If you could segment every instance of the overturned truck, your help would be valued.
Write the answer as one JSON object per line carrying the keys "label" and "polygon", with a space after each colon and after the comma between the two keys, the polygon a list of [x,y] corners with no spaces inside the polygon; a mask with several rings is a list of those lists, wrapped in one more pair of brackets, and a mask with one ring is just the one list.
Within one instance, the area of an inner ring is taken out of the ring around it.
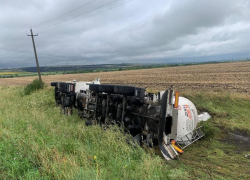
{"label": "overturned truck", "polygon": [[70,115],[73,111],[73,109],[78,109],[79,114],[85,121],[86,125],[100,124],[104,126],[115,124],[124,128],[126,132],[130,133],[137,144],[145,144],[150,147],[158,145],[163,156],[167,160],[176,159],[178,155],[183,153],[183,149],[202,137],[205,136],[201,129],[203,127],[197,127],[198,122],[202,117],[204,120],[204,116],[198,116],[196,108],[191,101],[183,97],[179,97],[179,92],[175,92],[171,88],[167,90],[156,93],[147,93],[145,89],[138,87],[121,85],[103,84],[102,85],[98,79],[92,82],[52,82],[51,85],[55,87],[55,102],[62,107],[63,113]]}

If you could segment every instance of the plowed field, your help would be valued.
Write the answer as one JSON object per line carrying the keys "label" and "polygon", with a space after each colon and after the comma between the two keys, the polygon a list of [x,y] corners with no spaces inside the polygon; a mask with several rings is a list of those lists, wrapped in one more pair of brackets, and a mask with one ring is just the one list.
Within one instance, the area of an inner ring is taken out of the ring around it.
{"label": "plowed field", "polygon": [[[244,93],[250,94],[250,61],[245,62],[226,63],[214,64],[210,64],[186,66],[174,67],[158,68],[154,69],[134,70],[124,71],[91,73],[79,74],[54,75],[44,76],[42,77],[43,81],[48,84],[53,81],[70,81],[74,79],[81,81],[90,81],[96,78],[101,78],[101,83],[110,84],[118,84],[133,85],[151,89],[152,90],[164,90],[168,88],[172,85],[177,89],[181,91],[185,90],[212,91],[220,91]],[[30,82],[37,77],[21,77],[19,78],[4,78],[0,79],[0,85],[24,85]]]}

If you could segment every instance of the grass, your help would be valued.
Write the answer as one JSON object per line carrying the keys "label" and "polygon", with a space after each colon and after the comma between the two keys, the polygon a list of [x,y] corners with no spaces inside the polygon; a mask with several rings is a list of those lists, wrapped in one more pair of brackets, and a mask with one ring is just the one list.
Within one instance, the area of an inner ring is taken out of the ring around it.
{"label": "grass", "polygon": [[39,79],[34,79],[31,83],[25,86],[23,92],[24,95],[29,95],[33,92],[39,90],[37,89],[42,89],[44,87],[44,83],[45,82],[41,81],[41,85]]}
{"label": "grass", "polygon": [[[134,148],[126,143],[126,137],[121,132],[114,128],[106,131],[102,130],[99,126],[86,127],[81,119],[78,118],[76,114],[72,116],[64,116],[60,114],[60,110],[55,104],[53,98],[53,90],[48,88],[34,92],[30,95],[26,96],[20,96],[23,89],[19,87],[15,88],[1,87],[0,106],[0,142],[0,179],[169,179],[168,177],[171,173],[164,160],[152,153],[147,153],[140,147]],[[96,156],[96,161],[92,158]]]}
{"label": "grass", "polygon": [[11,75],[20,74],[24,74],[21,72],[0,72],[0,75]]}
{"label": "grass", "polygon": [[16,76],[14,75],[18,76],[22,75],[29,74],[29,72],[24,72],[18,71],[20,72],[7,71],[3,71],[1,72],[0,70],[0,76],[4,75],[11,76]]}
{"label": "grass", "polygon": [[204,93],[200,92],[198,93],[187,93],[183,95],[191,100],[196,106],[199,111],[207,111],[212,115],[212,119],[205,123],[204,123],[207,136],[193,146],[188,147],[185,151],[185,155],[181,157],[181,161],[188,166],[188,172],[192,175],[194,179],[250,179],[250,171],[249,167],[250,159],[245,159],[244,154],[250,154],[250,142],[247,144],[243,141],[228,136],[230,132],[250,137],[250,98],[248,95],[240,94],[214,93]]}
{"label": "grass", "polygon": [[[0,72],[0,78],[9,78],[22,77],[26,77],[37,76],[37,73],[27,72]],[[41,72],[41,74],[42,76],[53,75],[63,74],[63,72]]]}
{"label": "grass", "polygon": [[[162,159],[159,155],[155,155],[154,150],[146,149],[139,147],[134,148],[126,142],[127,137],[115,127],[105,131],[98,126],[86,127],[83,121],[75,114],[72,116],[65,116],[60,113],[60,108],[55,105],[53,92],[52,88],[46,87],[42,90],[35,91],[29,95],[23,96],[23,87],[14,87],[0,86],[0,179],[179,179],[250,179],[249,170],[250,159],[245,159],[243,155],[250,152],[243,149],[239,152],[236,145],[222,142],[225,138],[228,131],[233,131],[236,129],[240,131],[249,131],[250,120],[245,118],[250,117],[248,111],[250,107],[249,98],[244,96],[196,93],[197,94],[184,94],[194,102],[200,110],[205,109],[213,114],[213,119],[205,124],[210,132],[219,131],[210,135],[187,148],[179,160],[168,162]],[[229,108],[231,104],[234,109]]]}

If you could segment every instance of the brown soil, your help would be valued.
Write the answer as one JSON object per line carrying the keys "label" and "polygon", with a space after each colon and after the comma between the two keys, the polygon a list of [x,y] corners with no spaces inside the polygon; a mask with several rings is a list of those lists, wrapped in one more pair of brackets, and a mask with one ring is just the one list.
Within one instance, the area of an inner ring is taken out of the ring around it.
{"label": "brown soil", "polygon": [[[175,67],[158,68],[152,69],[134,70],[110,72],[89,73],[79,74],[54,75],[44,76],[42,78],[45,83],[48,84],[53,81],[70,81],[74,79],[81,81],[90,81],[96,78],[101,78],[101,83],[123,84],[130,85],[134,85],[155,90],[164,90],[168,88],[172,85],[174,86],[174,89],[182,91],[192,90],[213,91],[215,92],[220,91],[233,92],[250,94],[250,61],[245,62],[226,63],[214,64],[210,64],[198,65]],[[24,85],[29,83],[37,77],[21,77],[19,78],[4,78],[0,79],[0,85]]]}
{"label": "brown soil", "polygon": [[243,152],[247,152],[248,150],[250,153],[250,135],[248,135],[248,134],[235,131],[236,132],[231,132],[227,134],[225,138],[222,140],[221,141],[227,144],[231,144],[237,147],[235,150],[236,151],[239,153]]}

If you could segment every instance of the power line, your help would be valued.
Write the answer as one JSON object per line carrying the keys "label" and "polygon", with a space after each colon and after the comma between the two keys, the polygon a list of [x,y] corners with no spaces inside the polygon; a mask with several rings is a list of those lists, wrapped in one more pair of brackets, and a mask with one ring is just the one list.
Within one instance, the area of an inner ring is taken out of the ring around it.
{"label": "power line", "polygon": [[[36,27],[42,24],[44,24],[50,21],[62,16],[74,11],[83,7],[94,2],[95,1],[97,0],[93,0],[76,8],[69,11],[58,16],[43,22],[35,25],[32,27]],[[118,1],[116,0],[115,0],[111,2],[97,8],[91,10],[87,12],[81,14],[65,21],[63,21],[59,23],[54,24],[41,29],[37,29],[40,30],[44,30],[48,28],[56,25],[67,21],[80,16],[88,13],[95,10],[105,6],[109,4],[114,2],[114,1]],[[1,48],[0,51],[12,45],[23,36],[24,37],[26,36],[22,35],[26,32],[23,32],[22,34],[12,41],[7,45]]]}
{"label": "power line", "polygon": [[43,22],[35,25],[31,27],[36,27],[40,25],[48,22],[52,20],[57,19],[57,18],[70,13],[71,12],[72,12],[79,9],[92,3],[97,0],[93,0],[89,2],[78,7],[67,12],[57,16],[53,18]]}
{"label": "power line", "polygon": [[[54,28],[46,30],[39,32],[40,33],[46,32],[51,30],[59,28],[63,26],[64,26],[80,21],[97,15],[113,9],[117,7],[121,6],[134,0],[130,0],[125,2],[124,2],[112,7],[107,9],[91,15],[80,19],[78,19],[72,22],[66,23],[68,24],[63,24]],[[77,16],[71,18],[65,21],[52,25],[53,26],[70,20],[83,15],[93,11],[101,8],[118,0],[113,0],[115,1],[112,1],[89,11],[81,14]],[[65,13],[56,17],[41,23],[40,23],[34,26],[36,26],[40,25],[52,20],[69,13],[82,7],[95,1],[96,0],[94,0],[81,6]],[[11,43],[0,49],[0,51],[14,44],[17,40],[21,39],[26,36],[20,35],[22,36],[19,36],[13,41]],[[22,45],[26,42],[27,42],[27,39],[26,39],[20,43],[9,50],[12,50]],[[42,29],[46,29],[50,27],[49,25],[48,27]]]}
{"label": "power line", "polygon": [[[28,41],[29,40],[25,39],[24,40],[20,42],[20,43],[15,46],[14,46],[10,49],[5,49],[8,51],[12,51],[17,48],[24,44],[24,43]],[[24,37],[25,37],[25,36],[24,35]]]}
{"label": "power line", "polygon": [[64,24],[60,26],[58,26],[54,28],[42,31],[38,32],[41,33],[43,33],[49,31],[59,28],[63,26],[65,26],[79,21],[92,17],[105,12],[111,10],[115,8],[123,5],[132,1],[134,0],[130,0],[128,1],[127,1],[123,3],[117,5],[107,9],[99,12],[95,14],[89,16],[79,19],[78,19],[75,21],[65,24]]}
{"label": "power line", "polygon": [[9,47],[13,44],[15,43],[13,42],[17,42],[16,41],[25,37],[22,32],[22,35],[18,36],[16,37],[18,38],[16,38],[8,44],[0,49],[0,51],[7,48],[8,47]]}
{"label": "power line", "polygon": [[[38,24],[33,25],[33,27],[36,27],[42,24],[44,24],[50,21],[62,16],[74,11],[79,9],[85,6],[94,2],[95,1],[97,0],[93,0],[80,6],[67,12],[53,18]],[[0,51],[12,45],[18,40],[22,37],[22,38],[26,36],[22,35],[27,31],[24,32],[19,36],[8,44],[0,49]]]}
{"label": "power line", "polygon": [[23,41],[16,46],[14,47],[16,48],[22,45],[26,42],[28,41],[28,39],[24,39],[24,41]]}
{"label": "power line", "polygon": [[50,25],[44,28],[38,29],[38,31],[41,30],[43,31],[44,30],[57,25],[65,22],[76,18],[91,12],[106,6],[115,2],[116,1],[118,0],[114,0],[110,2],[98,7],[88,11],[80,14],[76,16],[75,16],[63,21]]}

